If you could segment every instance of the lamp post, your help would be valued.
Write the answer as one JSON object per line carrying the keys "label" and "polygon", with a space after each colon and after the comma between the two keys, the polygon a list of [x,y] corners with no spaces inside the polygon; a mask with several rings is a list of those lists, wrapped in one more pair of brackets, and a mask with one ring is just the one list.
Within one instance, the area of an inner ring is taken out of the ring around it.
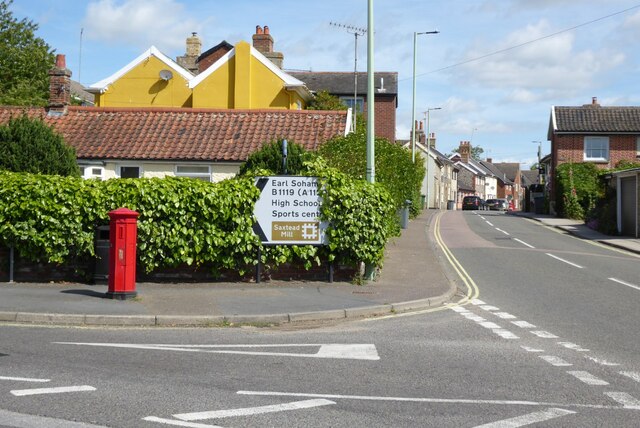
{"label": "lamp post", "polygon": [[537,144],[538,144],[538,153],[537,151],[538,162],[537,166],[538,172],[538,183],[536,184],[542,184],[542,176],[540,172],[541,170],[541,141],[532,141],[532,143]]}
{"label": "lamp post", "polygon": [[414,32],[413,41],[413,87],[412,106],[411,137],[412,156],[412,160],[415,164],[415,119],[416,85],[416,75],[417,53],[417,36],[425,34],[436,34],[440,32],[436,29],[435,31],[419,32]]}
{"label": "lamp post", "polygon": [[427,133],[426,138],[427,157],[426,170],[427,185],[426,200],[426,209],[429,209],[430,195],[430,186],[431,188],[429,172],[430,156],[430,111],[441,110],[441,107],[437,107],[435,108],[429,108],[423,113],[425,114],[426,128]]}

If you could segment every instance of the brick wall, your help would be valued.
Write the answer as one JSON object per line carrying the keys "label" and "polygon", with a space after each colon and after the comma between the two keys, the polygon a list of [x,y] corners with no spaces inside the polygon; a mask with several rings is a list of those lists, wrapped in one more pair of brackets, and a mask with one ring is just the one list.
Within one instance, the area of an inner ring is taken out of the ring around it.
{"label": "brick wall", "polygon": [[[396,96],[390,97],[375,97],[375,136],[386,138],[391,142],[395,142],[396,122]],[[368,106],[368,102],[365,102],[363,113],[366,119]]]}

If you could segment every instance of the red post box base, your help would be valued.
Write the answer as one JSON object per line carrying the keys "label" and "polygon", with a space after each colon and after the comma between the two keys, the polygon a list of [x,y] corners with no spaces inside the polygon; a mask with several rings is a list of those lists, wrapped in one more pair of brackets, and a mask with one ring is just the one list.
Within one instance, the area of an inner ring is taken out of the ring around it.
{"label": "red post box base", "polygon": [[124,292],[115,292],[109,291],[105,293],[105,298],[113,299],[118,300],[124,300],[131,299],[137,297],[137,293],[136,291]]}

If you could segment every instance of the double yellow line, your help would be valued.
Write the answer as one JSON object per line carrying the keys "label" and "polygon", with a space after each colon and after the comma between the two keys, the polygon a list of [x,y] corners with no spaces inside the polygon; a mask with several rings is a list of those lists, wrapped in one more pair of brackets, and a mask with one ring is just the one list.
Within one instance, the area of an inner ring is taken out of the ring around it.
{"label": "double yellow line", "polygon": [[465,297],[456,304],[461,305],[465,304],[474,299],[478,298],[479,294],[479,288],[468,273],[466,271],[462,265],[448,248],[442,239],[440,232],[440,220],[445,211],[440,211],[436,216],[434,226],[434,234],[436,242],[442,250],[450,264],[467,287],[467,292]]}

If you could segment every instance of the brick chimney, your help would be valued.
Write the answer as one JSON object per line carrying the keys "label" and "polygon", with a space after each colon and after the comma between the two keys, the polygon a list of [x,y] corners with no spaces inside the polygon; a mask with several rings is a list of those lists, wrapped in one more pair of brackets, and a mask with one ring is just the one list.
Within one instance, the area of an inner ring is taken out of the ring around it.
{"label": "brick chimney", "polygon": [[459,150],[458,152],[460,156],[463,163],[468,163],[471,156],[471,146],[469,141],[461,141],[460,143]]}
{"label": "brick chimney", "polygon": [[186,51],[184,56],[180,56],[176,58],[176,62],[181,66],[186,69],[190,71],[194,74],[198,74],[198,69],[197,60],[201,53],[202,43],[196,32],[192,32],[192,35],[186,39]]}
{"label": "brick chimney", "polygon": [[71,77],[72,73],[66,66],[66,59],[64,54],[58,54],[56,57],[56,61],[54,67],[48,71],[50,78],[48,114],[65,114],[71,101]]}
{"label": "brick chimney", "polygon": [[435,149],[436,145],[436,138],[435,133],[430,133],[428,139],[429,147],[433,149]]}
{"label": "brick chimney", "polygon": [[273,63],[278,67],[282,69],[284,56],[281,52],[274,52],[274,40],[270,33],[268,26],[264,26],[264,29],[258,25],[256,28],[256,33],[252,36],[253,46],[256,49],[269,59]]}

